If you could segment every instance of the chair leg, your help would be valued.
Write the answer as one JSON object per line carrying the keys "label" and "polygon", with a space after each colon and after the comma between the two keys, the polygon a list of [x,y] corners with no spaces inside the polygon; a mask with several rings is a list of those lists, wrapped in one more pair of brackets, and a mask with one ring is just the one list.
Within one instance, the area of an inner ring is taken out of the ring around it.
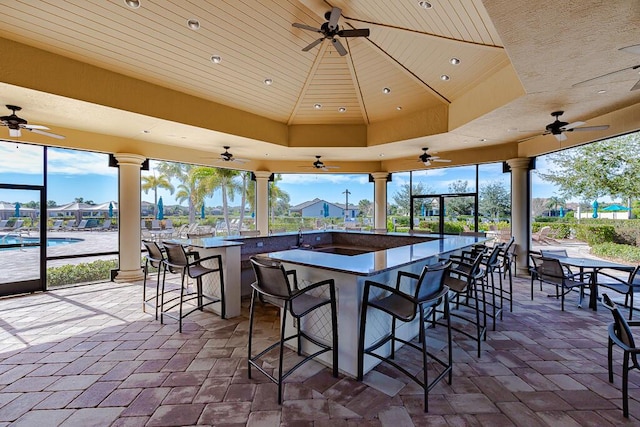
{"label": "chair leg", "polygon": [[148,270],[148,260],[146,260],[145,263],[144,268],[143,289],[142,304],[143,312],[146,312],[146,289]]}
{"label": "chair leg", "polygon": [[609,383],[613,383],[614,380],[613,375],[613,341],[609,336],[608,341],[608,371]]}
{"label": "chair leg", "polygon": [[182,328],[183,310],[183,306],[185,287],[185,275],[184,270],[181,275],[181,287],[180,291],[179,312],[179,332],[182,333]]}
{"label": "chair leg", "polygon": [[366,318],[368,303],[367,305],[368,297],[368,286],[365,287],[363,302],[361,309],[361,314],[359,332],[358,356],[358,364],[357,381],[363,381],[364,361],[364,352],[366,324]]}
{"label": "chair leg", "polygon": [[[446,319],[447,327],[448,356],[448,364],[450,368],[448,375],[448,382],[451,386],[452,381],[452,377],[453,369],[452,371],[453,362],[452,345],[452,341],[451,318],[449,312],[449,303],[448,294],[446,294],[444,300],[444,311],[443,315]],[[435,309],[433,310],[434,316],[434,325],[435,323]]]}
{"label": "chair leg", "polygon": [[222,262],[220,257],[219,261],[220,265],[219,264],[220,292],[220,299],[221,309],[220,313],[222,319],[226,319],[226,312],[225,291],[225,287],[224,278],[223,267],[221,264]]}
{"label": "chair leg", "polygon": [[332,286],[330,289],[331,306],[332,326],[332,337],[333,341],[332,350],[333,374],[334,378],[338,378],[338,338],[337,305],[335,292],[335,288]]}
{"label": "chair leg", "polygon": [[279,356],[278,370],[278,404],[282,404],[282,390],[283,386],[282,382],[283,372],[284,345],[285,335],[285,330],[287,313],[289,309],[290,302],[286,302],[282,311],[282,318],[280,330]]}
{"label": "chair leg", "polygon": [[422,348],[423,383],[424,403],[424,412],[428,412],[428,389],[429,385],[428,376],[428,368],[427,351],[425,333],[424,311],[420,307],[420,327],[419,334],[420,340],[422,344],[421,348]]}
{"label": "chair leg", "polygon": [[628,382],[629,360],[629,352],[625,351],[624,352],[623,372],[622,381],[623,407],[623,415],[626,419],[629,417],[628,398]]}
{"label": "chair leg", "polygon": [[160,295],[160,300],[161,298],[160,305],[161,308],[160,313],[160,323],[163,324],[164,304],[165,287],[166,277],[166,273],[167,269],[165,267],[163,270],[162,289],[162,291]]}
{"label": "chair leg", "polygon": [[250,307],[250,319],[248,337],[248,356],[247,360],[248,368],[248,378],[251,379],[251,370],[252,348],[252,335],[254,322],[254,318],[255,302],[257,295],[257,291],[254,289],[252,292]]}
{"label": "chair leg", "polygon": [[633,299],[634,299],[633,295],[633,291],[632,289],[629,295],[628,293],[628,295],[630,299],[629,310],[629,320],[632,320],[634,305]]}
{"label": "chair leg", "polygon": [[158,312],[159,306],[158,301],[159,303],[160,287],[160,274],[162,269],[163,271],[163,264],[161,263],[158,267],[157,277],[156,284],[155,306],[155,320],[158,320]]}

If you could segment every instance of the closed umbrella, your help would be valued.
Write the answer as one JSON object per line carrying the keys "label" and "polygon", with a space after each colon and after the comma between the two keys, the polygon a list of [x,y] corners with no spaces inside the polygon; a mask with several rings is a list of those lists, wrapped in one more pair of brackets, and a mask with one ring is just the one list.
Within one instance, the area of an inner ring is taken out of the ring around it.
{"label": "closed umbrella", "polygon": [[599,204],[598,203],[596,199],[592,204],[593,210],[592,218],[597,218],[598,216],[598,208]]}
{"label": "closed umbrella", "polygon": [[110,202],[108,206],[108,215],[110,218],[113,217],[113,206],[111,202]]}
{"label": "closed umbrella", "polygon": [[162,196],[161,196],[158,201],[157,206],[157,214],[156,219],[161,220],[165,219],[164,218],[163,209],[163,205]]}
{"label": "closed umbrella", "polygon": [[15,211],[14,215],[15,217],[19,217],[20,215],[20,208],[21,206],[19,202],[16,202],[15,205]]}
{"label": "closed umbrella", "polygon": [[203,203],[201,207],[201,210],[200,215],[201,219],[204,219],[205,217],[205,204]]}

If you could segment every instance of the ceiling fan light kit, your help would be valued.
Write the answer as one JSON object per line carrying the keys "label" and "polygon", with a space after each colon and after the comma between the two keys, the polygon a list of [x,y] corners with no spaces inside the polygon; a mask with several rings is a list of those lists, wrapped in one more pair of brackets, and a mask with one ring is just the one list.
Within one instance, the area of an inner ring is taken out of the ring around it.
{"label": "ceiling fan light kit", "polygon": [[428,147],[424,147],[423,149],[422,147],[423,152],[419,157],[419,161],[425,165],[426,166],[431,166],[433,161],[434,162],[440,162],[447,163],[452,161],[447,159],[442,159],[438,156],[434,156],[428,153]]}
{"label": "ceiling fan light kit", "polygon": [[563,115],[565,111],[555,111],[550,114],[555,118],[555,121],[547,125],[543,133],[517,141],[522,142],[537,137],[537,136],[552,135],[560,142],[567,140],[567,137],[564,133],[566,132],[581,131],[592,131],[607,130],[610,125],[582,126],[586,123],[582,121],[578,121],[571,123],[565,122],[560,120],[559,117]]}
{"label": "ceiling fan light kit", "polygon": [[6,105],[7,108],[12,111],[12,114],[8,116],[4,116],[0,117],[0,125],[5,126],[9,128],[9,136],[16,138],[21,137],[21,130],[23,129],[35,133],[58,139],[65,139],[64,136],[45,131],[50,129],[49,128],[41,125],[29,125],[26,120],[16,115],[16,111],[19,111],[23,108],[13,105]]}

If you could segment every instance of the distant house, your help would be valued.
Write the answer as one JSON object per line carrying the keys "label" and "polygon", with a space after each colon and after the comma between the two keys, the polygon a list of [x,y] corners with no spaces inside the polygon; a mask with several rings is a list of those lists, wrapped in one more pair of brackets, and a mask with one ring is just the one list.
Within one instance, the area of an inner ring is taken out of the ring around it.
{"label": "distant house", "polygon": [[299,214],[303,217],[325,218],[329,217],[338,218],[343,218],[345,217],[354,218],[359,214],[359,209],[357,205],[349,204],[349,209],[346,213],[344,204],[333,203],[317,198],[310,201],[307,201],[292,207],[289,210],[290,213],[295,213]]}

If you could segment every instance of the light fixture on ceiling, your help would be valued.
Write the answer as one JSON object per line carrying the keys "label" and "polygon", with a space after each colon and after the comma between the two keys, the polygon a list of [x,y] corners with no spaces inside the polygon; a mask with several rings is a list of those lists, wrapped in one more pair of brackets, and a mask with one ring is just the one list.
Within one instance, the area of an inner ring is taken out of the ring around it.
{"label": "light fixture on ceiling", "polygon": [[347,108],[345,107],[339,107],[338,110],[340,113],[343,113],[347,111]]}
{"label": "light fixture on ceiling", "polygon": [[314,109],[317,109],[318,110],[322,108],[322,104],[318,103],[315,103],[314,105]]}
{"label": "light fixture on ceiling", "polygon": [[481,142],[485,142],[488,140],[486,138],[482,138],[478,141]]}
{"label": "light fixture on ceiling", "polygon": [[391,91],[392,90],[388,87],[384,87],[382,91],[385,94],[389,94]]}
{"label": "light fixture on ceiling", "polygon": [[211,61],[215,64],[220,64],[222,60],[220,55],[214,55],[212,56],[211,57]]}
{"label": "light fixture on ceiling", "polygon": [[453,65],[457,65],[461,63],[460,59],[459,59],[455,57],[454,57],[450,59],[450,63]]}
{"label": "light fixture on ceiling", "polygon": [[189,28],[193,30],[197,30],[200,28],[200,24],[198,20],[196,19],[189,19],[187,22],[188,29]]}
{"label": "light fixture on ceiling", "polygon": [[267,78],[264,80],[264,84],[268,86],[269,86],[273,84],[273,80],[271,78]]}
{"label": "light fixture on ceiling", "polygon": [[597,93],[599,94],[603,94],[607,92],[606,90],[602,89],[600,90],[598,90]]}
{"label": "light fixture on ceiling", "polygon": [[129,7],[129,8],[136,9],[140,7],[140,1],[138,0],[124,0],[125,5]]}
{"label": "light fixture on ceiling", "polygon": [[448,81],[450,80],[450,76],[445,74],[444,74],[440,76],[440,79],[444,81]]}
{"label": "light fixture on ceiling", "polygon": [[430,9],[432,8],[432,4],[426,1],[419,1],[418,4],[421,8],[426,9]]}
{"label": "light fixture on ceiling", "polygon": [[380,153],[379,156],[380,157],[384,157],[385,156],[384,153]]}
{"label": "light fixture on ceiling", "polygon": [[401,111],[402,110],[402,106],[397,106],[396,109],[397,111]]}
{"label": "light fixture on ceiling", "polygon": [[146,134],[150,134],[152,132],[149,130],[143,130],[142,132]]}

